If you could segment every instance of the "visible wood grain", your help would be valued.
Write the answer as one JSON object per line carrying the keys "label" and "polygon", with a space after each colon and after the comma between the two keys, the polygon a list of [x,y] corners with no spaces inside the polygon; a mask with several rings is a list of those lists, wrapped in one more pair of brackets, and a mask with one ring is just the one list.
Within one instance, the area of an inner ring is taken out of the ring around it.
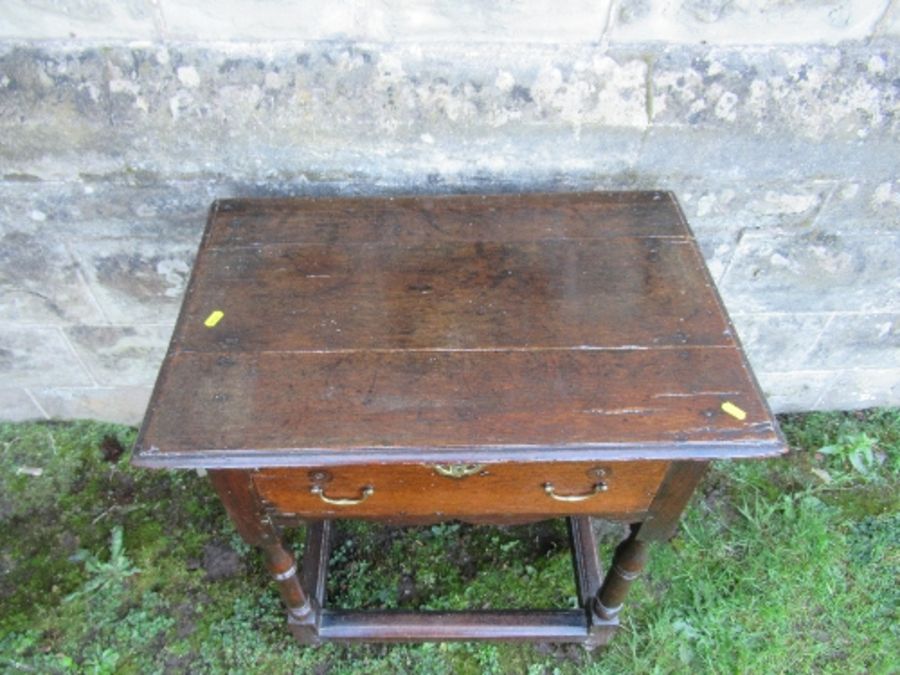
{"label": "visible wood grain", "polygon": [[208,475],[210,482],[214,488],[240,536],[250,545],[259,546],[280,542],[280,534],[268,521],[261,503],[255,491],[250,471],[225,469],[210,471]]}
{"label": "visible wood grain", "polygon": [[295,555],[286,548],[279,532],[268,518],[256,493],[248,472],[239,470],[216,470],[209,473],[210,480],[238,532],[247,543],[261,548],[270,574],[275,578],[283,601],[291,616],[308,626],[315,615],[317,606],[309,601],[298,579]]}
{"label": "visible wood grain", "polygon": [[[756,391],[747,385],[736,351],[722,348],[608,351],[392,352],[334,354],[265,353],[250,355],[178,354],[172,357],[139,444],[143,465],[209,462],[218,455],[234,465],[261,466],[408,461],[453,461],[454,451],[464,461],[482,457],[495,460],[615,459],[607,454],[630,448],[632,457],[681,458],[716,453],[721,456],[774,454],[780,450],[771,419]],[[744,422],[725,414],[719,406],[728,399],[748,412]]]}
{"label": "visible wood grain", "polygon": [[[734,340],[698,268],[704,264],[694,254],[689,239],[619,238],[613,241],[564,239],[521,243],[486,241],[407,245],[392,243],[357,245],[265,245],[209,251],[197,259],[198,278],[185,304],[184,318],[175,333],[175,345],[180,351],[248,352],[282,350],[301,351],[380,349],[607,348],[701,345],[734,346]],[[213,310],[224,311],[224,319],[211,331],[203,322]]]}
{"label": "visible wood grain", "polygon": [[602,581],[602,574],[598,554],[598,546],[591,522],[591,518],[587,516],[578,516],[568,518],[572,556],[578,595],[582,605],[590,607]]}
{"label": "visible wood grain", "polygon": [[672,462],[653,501],[650,517],[641,524],[637,532],[637,538],[644,541],[657,541],[669,539],[674,533],[679,519],[690,498],[705,474],[708,467],[708,462],[681,461]]}
{"label": "visible wood grain", "polygon": [[326,584],[328,561],[330,553],[332,523],[328,520],[313,520],[308,522],[300,573],[301,585],[309,597],[313,598],[319,607],[324,607],[326,600]]}
{"label": "visible wood grain", "polygon": [[386,242],[393,244],[410,244],[449,241],[531,241],[555,238],[603,238],[621,236],[686,237],[690,232],[673,216],[671,195],[660,192],[609,192],[603,193],[468,195],[383,198],[250,199],[218,201],[214,206],[215,225],[210,230],[209,247],[228,247],[287,242],[323,244]]}
{"label": "visible wood grain", "polygon": [[[461,479],[448,478],[437,474],[431,467],[422,465],[369,466],[341,466],[328,471],[326,480],[316,479],[322,470],[282,469],[262,469],[254,473],[254,484],[262,499],[280,511],[295,514],[302,518],[383,518],[430,515],[439,518],[507,516],[523,515],[537,517],[605,512],[621,514],[644,513],[650,504],[667,467],[667,462],[623,463],[543,463],[486,465],[482,473]],[[373,494],[360,504],[339,506],[328,504],[309,491],[313,485],[321,485],[326,495],[333,498],[358,498],[365,486],[373,488]],[[550,481],[558,493],[564,495],[590,494],[596,483],[604,482],[608,490],[581,501],[558,501],[547,495],[543,485]],[[602,478],[597,475],[597,469],[602,469]]]}
{"label": "visible wood grain", "polygon": [[[593,193],[342,200],[246,200],[221,202],[214,205],[176,328],[136,447],[135,462],[147,466],[233,467],[353,464],[363,462],[454,461],[476,456],[501,461],[546,461],[643,458],[674,459],[773,455],[785,447],[739,348],[693,238],[671,195],[663,193]],[[719,407],[728,399],[749,413],[744,421],[728,417]],[[216,309],[225,315],[213,328],[203,322]]]}

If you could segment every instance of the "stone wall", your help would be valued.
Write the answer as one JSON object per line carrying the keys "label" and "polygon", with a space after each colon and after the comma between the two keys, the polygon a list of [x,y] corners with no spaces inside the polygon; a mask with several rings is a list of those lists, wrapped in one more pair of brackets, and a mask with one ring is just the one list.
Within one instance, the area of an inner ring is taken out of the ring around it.
{"label": "stone wall", "polygon": [[0,0],[0,418],[87,417],[135,422],[140,419],[168,339],[210,201],[227,196],[645,188],[673,189],[680,198],[769,399],[776,411],[900,404],[900,184],[897,180],[900,0],[800,0],[412,1],[162,0]]}

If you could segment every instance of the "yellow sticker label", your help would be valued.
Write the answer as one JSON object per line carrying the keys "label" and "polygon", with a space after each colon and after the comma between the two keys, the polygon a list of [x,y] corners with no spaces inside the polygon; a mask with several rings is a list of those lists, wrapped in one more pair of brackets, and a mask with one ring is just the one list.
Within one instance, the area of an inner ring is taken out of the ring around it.
{"label": "yellow sticker label", "polygon": [[224,316],[224,312],[220,310],[215,310],[208,316],[204,322],[204,325],[209,328],[215,327]]}
{"label": "yellow sticker label", "polygon": [[721,404],[721,408],[724,412],[741,421],[745,420],[747,416],[745,411],[730,401],[726,401]]}

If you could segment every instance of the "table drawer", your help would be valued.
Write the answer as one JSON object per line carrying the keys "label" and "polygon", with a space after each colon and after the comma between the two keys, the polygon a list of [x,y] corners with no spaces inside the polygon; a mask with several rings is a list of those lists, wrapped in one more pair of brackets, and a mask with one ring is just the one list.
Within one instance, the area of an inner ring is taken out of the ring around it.
{"label": "table drawer", "polygon": [[320,468],[271,468],[254,472],[254,483],[261,498],[278,512],[309,518],[358,517],[405,517],[530,516],[626,514],[642,513],[648,509],[668,466],[666,461],[643,461],[637,462],[573,463],[460,464],[436,465],[414,464]]}

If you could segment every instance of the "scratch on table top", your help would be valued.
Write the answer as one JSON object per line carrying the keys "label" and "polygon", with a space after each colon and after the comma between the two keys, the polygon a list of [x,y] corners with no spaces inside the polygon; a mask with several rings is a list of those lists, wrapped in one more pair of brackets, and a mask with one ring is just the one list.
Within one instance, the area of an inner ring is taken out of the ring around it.
{"label": "scratch on table top", "polygon": [[734,391],[699,391],[695,392],[667,392],[653,395],[653,398],[684,398],[704,396],[730,396],[738,395],[742,392]]}
{"label": "scratch on table top", "polygon": [[598,408],[584,409],[579,412],[600,415],[621,415],[642,414],[656,412],[662,410],[659,408],[638,407],[634,408],[628,408],[606,409]]}

